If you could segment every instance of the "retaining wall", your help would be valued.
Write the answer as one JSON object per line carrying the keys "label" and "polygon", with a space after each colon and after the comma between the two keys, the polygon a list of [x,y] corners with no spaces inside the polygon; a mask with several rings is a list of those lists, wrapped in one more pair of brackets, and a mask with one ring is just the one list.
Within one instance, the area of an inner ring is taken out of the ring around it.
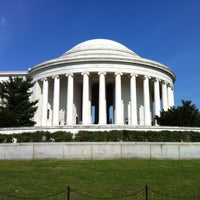
{"label": "retaining wall", "polygon": [[136,142],[83,142],[79,143],[74,142],[70,142],[60,143],[54,142],[52,143],[27,143],[5,144],[0,144],[0,160],[38,159],[117,159],[134,158],[157,159],[200,159],[200,143],[170,143]]}

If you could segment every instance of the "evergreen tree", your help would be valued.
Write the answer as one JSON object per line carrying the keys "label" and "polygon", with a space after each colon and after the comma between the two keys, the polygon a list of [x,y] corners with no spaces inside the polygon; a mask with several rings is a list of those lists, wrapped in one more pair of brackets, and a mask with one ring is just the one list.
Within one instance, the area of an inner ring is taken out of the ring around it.
{"label": "evergreen tree", "polygon": [[27,76],[24,80],[24,78],[17,77],[13,78],[14,77],[9,77],[9,80],[4,82],[0,83],[0,96],[2,100],[2,104],[0,107],[0,127],[10,127],[29,126],[33,126],[35,123],[32,119],[36,110],[37,110],[36,103],[37,105],[37,101],[31,102],[30,99],[31,94],[30,89],[33,85],[31,76]]}
{"label": "evergreen tree", "polygon": [[156,119],[158,124],[160,125],[169,126],[185,126],[196,127],[200,126],[200,115],[199,111],[195,105],[190,103],[192,102],[190,101],[186,101],[182,100],[182,106],[178,106],[177,108],[173,107],[172,107],[166,111],[162,111],[160,114],[160,117],[156,116],[155,119]]}

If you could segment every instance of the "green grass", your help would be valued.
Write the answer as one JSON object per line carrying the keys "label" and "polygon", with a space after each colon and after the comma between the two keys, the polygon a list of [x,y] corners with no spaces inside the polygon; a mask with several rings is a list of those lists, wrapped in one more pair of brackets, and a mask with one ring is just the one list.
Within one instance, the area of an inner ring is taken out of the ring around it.
{"label": "green grass", "polygon": [[[199,195],[200,200],[200,160],[183,160],[179,161],[171,160],[153,160],[131,159],[129,160],[114,160],[68,161],[53,160],[17,161],[0,161],[0,200],[17,198],[10,198],[5,195],[11,195],[26,198],[31,198],[35,199],[41,197],[58,192],[65,191],[68,185],[70,185],[71,191],[71,200],[76,200],[109,199],[109,198],[126,200],[131,199],[143,200],[145,197],[144,191],[146,183],[150,189],[150,199],[160,200],[161,199],[167,200],[172,199],[178,199],[158,195],[155,191],[171,196],[192,196]],[[67,193],[63,192],[62,194],[49,198],[43,198],[46,199],[67,199]],[[142,190],[142,191],[136,195],[132,195],[130,194]],[[181,198],[184,199],[192,199],[191,197],[189,198]],[[128,196],[125,198],[121,197]]]}

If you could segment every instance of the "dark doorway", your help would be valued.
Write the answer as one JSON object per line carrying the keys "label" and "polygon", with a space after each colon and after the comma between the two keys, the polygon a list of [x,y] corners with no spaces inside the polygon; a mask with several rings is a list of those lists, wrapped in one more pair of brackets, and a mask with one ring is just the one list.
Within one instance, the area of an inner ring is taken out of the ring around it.
{"label": "dark doorway", "polygon": [[100,84],[96,83],[94,85],[93,83],[92,90],[92,120],[94,124],[98,124],[99,118],[99,85]]}
{"label": "dark doorway", "polygon": [[[92,123],[94,124],[98,124],[99,120],[99,103],[102,103],[100,102],[99,101],[99,85],[100,84],[96,83],[92,85]],[[106,106],[107,120],[107,124],[112,124],[114,123],[114,119],[113,112],[114,114],[113,107],[114,109],[113,102],[113,84],[107,84],[106,87],[106,100],[107,108]]]}
{"label": "dark doorway", "polygon": [[111,84],[107,84],[106,88],[106,92],[107,108],[107,112],[106,110],[107,114],[107,124],[113,124],[114,120],[113,122],[114,119],[113,114],[113,84],[109,83]]}

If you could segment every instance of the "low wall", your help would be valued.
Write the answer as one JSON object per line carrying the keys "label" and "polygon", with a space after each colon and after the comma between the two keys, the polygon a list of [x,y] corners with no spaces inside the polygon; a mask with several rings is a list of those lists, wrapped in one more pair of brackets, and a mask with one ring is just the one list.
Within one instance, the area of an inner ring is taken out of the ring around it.
{"label": "low wall", "polygon": [[61,131],[65,131],[70,132],[74,134],[78,133],[80,131],[103,131],[122,130],[142,131],[182,131],[186,132],[189,131],[200,132],[200,127],[184,127],[156,126],[141,126],[121,125],[117,125],[113,124],[105,125],[98,125],[94,124],[92,125],[84,125],[86,126],[80,125],[69,126],[47,127],[37,127],[39,126],[32,127],[28,127],[8,128],[0,128],[0,134],[12,134],[26,132],[46,131],[52,132]]}
{"label": "low wall", "polygon": [[5,144],[0,144],[0,160],[37,159],[117,159],[134,158],[157,159],[200,159],[200,143],[166,143],[132,142],[88,142],[74,143],[76,142],[59,143],[53,142],[55,143],[27,143]]}

